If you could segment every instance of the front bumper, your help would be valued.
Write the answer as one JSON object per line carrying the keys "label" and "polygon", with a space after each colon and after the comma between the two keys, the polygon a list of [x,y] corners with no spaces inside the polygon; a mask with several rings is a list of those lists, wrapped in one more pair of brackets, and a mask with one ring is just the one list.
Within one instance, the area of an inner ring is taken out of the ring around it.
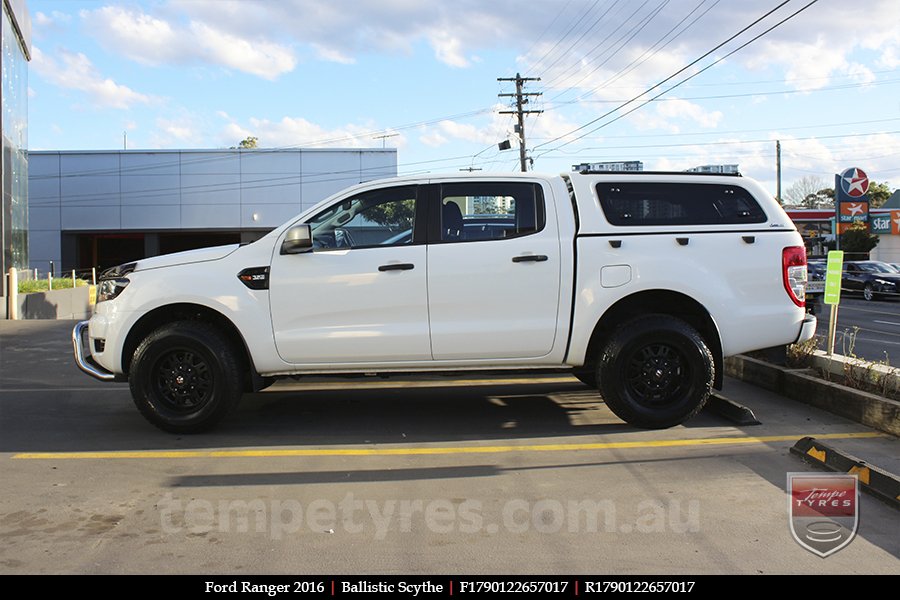
{"label": "front bumper", "polygon": [[806,341],[814,337],[817,326],[817,320],[814,315],[807,313],[803,321],[802,320],[800,331],[798,336],[794,343],[798,343]]}
{"label": "front bumper", "polygon": [[89,321],[81,321],[76,324],[72,333],[73,349],[76,363],[80,370],[97,379],[103,381],[120,381],[122,380],[113,373],[108,371],[96,363],[85,348],[84,337],[84,333],[88,329]]}

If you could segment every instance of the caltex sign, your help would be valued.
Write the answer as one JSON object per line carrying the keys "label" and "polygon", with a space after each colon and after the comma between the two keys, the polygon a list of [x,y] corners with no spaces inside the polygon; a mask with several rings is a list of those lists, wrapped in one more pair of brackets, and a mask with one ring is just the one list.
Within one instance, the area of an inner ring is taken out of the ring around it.
{"label": "caltex sign", "polygon": [[866,193],[869,187],[869,179],[866,173],[861,169],[853,167],[845,170],[841,173],[835,175],[835,201],[838,230],[840,234],[854,223],[867,223],[869,216],[869,207]]}

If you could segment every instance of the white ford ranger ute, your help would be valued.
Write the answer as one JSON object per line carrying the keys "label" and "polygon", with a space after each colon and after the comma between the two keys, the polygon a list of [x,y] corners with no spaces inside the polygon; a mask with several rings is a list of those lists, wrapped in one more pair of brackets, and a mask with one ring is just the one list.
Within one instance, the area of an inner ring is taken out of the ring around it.
{"label": "white ford ranger ute", "polygon": [[659,429],[685,422],[703,407],[713,388],[721,388],[725,356],[811,339],[816,319],[805,312],[806,256],[801,237],[781,207],[759,184],[744,177],[642,172],[604,173],[416,176],[364,183],[332,196],[251,244],[223,246],[148,258],[110,269],[103,274],[92,319],[76,324],[73,335],[76,362],[83,371],[103,381],[128,381],[137,408],[152,423],[172,433],[207,430],[222,419],[246,391],[258,391],[281,375],[565,369],[597,389],[613,413],[634,426]]}

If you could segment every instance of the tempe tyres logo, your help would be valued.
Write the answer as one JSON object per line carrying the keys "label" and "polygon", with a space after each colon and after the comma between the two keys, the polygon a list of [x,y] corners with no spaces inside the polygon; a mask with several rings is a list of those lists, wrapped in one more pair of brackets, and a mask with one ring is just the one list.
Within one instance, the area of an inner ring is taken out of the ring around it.
{"label": "tempe tyres logo", "polygon": [[856,475],[840,474],[788,473],[787,487],[789,502],[789,512],[791,532],[794,538],[801,546],[823,558],[835,553],[849,544],[855,536],[858,528],[858,481]]}

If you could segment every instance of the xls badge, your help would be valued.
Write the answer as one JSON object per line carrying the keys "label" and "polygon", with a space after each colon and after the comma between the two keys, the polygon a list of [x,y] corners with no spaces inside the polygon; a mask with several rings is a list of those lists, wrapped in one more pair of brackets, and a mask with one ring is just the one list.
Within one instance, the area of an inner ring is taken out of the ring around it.
{"label": "xls badge", "polygon": [[840,474],[798,473],[788,473],[787,488],[789,503],[789,512],[791,533],[796,541],[806,549],[824,558],[838,551],[850,543],[855,536],[858,526],[858,481],[856,475]]}

